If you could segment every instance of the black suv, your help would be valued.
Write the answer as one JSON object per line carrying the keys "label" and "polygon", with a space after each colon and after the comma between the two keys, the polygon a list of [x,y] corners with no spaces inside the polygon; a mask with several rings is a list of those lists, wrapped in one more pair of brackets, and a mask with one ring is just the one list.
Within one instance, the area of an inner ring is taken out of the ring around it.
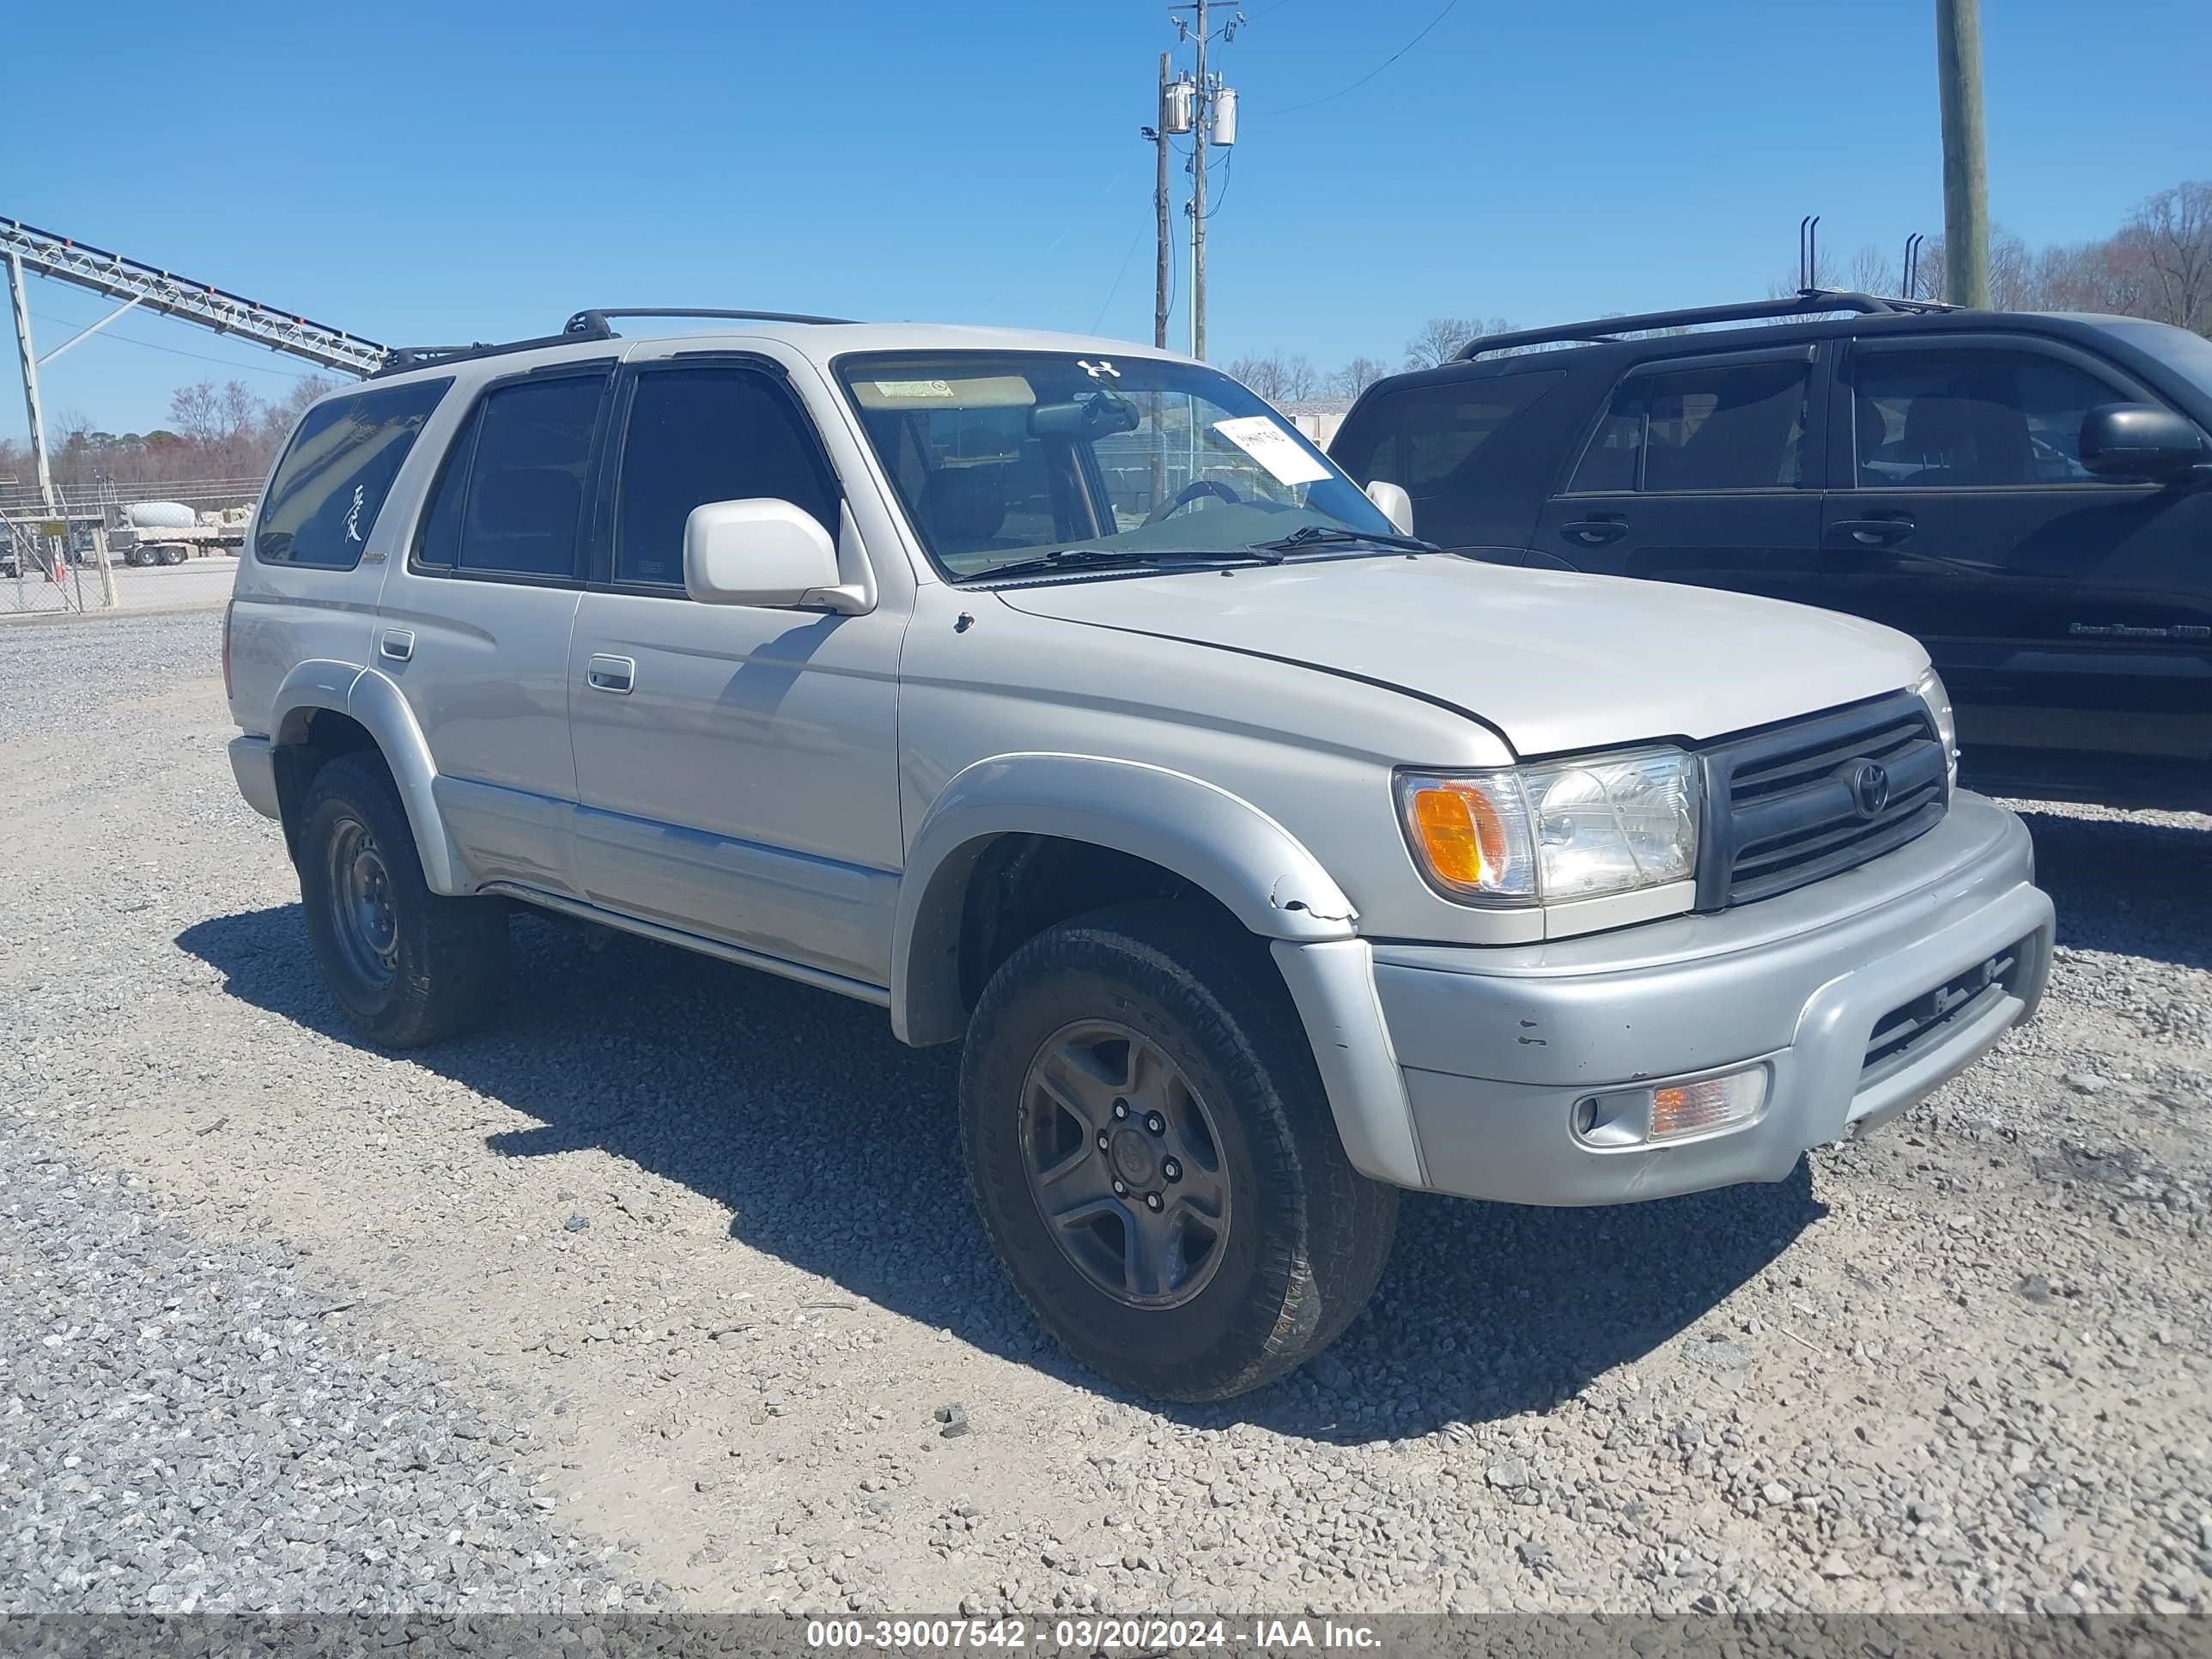
{"label": "black suv", "polygon": [[1956,705],[1968,771],[1986,787],[2156,805],[2212,808],[2212,341],[2171,326],[2122,317],[1968,311],[1850,294],[1810,291],[1790,299],[1607,319],[1478,338],[1452,363],[1380,380],[1356,402],[1330,449],[1359,482],[1390,481],[1410,493],[1417,534],[1449,549],[1499,562],[1726,587],[1854,613],[1909,631],[1926,643]]}

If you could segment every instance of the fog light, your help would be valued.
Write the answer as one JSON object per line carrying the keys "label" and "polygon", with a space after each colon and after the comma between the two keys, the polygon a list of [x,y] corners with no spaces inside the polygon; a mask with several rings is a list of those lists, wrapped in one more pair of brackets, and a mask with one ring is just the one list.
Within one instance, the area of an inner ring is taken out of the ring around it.
{"label": "fog light", "polygon": [[1769,1068],[1760,1062],[1730,1073],[1688,1082],[1610,1091],[1576,1102],[1571,1118],[1574,1133],[1588,1144],[1607,1148],[1636,1146],[1725,1128],[1751,1121],[1763,1107],[1769,1084]]}

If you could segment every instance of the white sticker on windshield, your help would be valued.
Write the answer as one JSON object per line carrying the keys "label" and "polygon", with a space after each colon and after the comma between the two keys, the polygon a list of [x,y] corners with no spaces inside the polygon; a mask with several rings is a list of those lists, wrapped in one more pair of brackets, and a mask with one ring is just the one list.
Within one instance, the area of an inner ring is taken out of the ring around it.
{"label": "white sticker on windshield", "polygon": [[1243,450],[1282,484],[1291,485],[1321,481],[1331,476],[1327,466],[1300,445],[1291,434],[1269,416],[1229,418],[1213,422],[1214,429]]}
{"label": "white sticker on windshield", "polygon": [[920,399],[924,398],[951,399],[954,395],[953,386],[946,380],[878,380],[873,383],[878,392],[887,398],[900,399]]}

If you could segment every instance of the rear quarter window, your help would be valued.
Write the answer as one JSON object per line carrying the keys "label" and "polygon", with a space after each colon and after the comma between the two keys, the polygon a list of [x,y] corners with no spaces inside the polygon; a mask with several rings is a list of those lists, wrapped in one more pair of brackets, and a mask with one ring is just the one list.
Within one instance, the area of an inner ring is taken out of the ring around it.
{"label": "rear quarter window", "polygon": [[334,397],[310,410],[278,463],[253,535],[253,555],[258,562],[349,570],[359,563],[368,536],[398,471],[427,420],[453,382],[443,378]]}
{"label": "rear quarter window", "polygon": [[1383,394],[1335,459],[1359,483],[1382,480],[1399,483],[1416,497],[1434,493],[1459,480],[1456,475],[1480,471],[1480,456],[1525,412],[1566,377],[1562,370],[1455,380]]}

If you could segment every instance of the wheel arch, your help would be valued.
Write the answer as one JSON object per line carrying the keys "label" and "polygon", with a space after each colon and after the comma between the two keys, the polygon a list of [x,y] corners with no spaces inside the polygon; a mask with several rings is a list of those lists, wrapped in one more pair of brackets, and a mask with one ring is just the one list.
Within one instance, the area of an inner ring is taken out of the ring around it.
{"label": "wheel arch", "polygon": [[1353,937],[1357,911],[1334,878],[1286,828],[1252,804],[1200,779],[1141,763],[1062,754],[1006,755],[975,763],[955,776],[939,794],[910,843],[893,927],[890,1007],[896,1036],[916,1046],[954,1040],[963,1033],[977,985],[962,961],[978,878],[1009,837],[1026,837],[1096,853],[1161,875],[1213,902],[1249,931],[1267,939],[1311,942]]}
{"label": "wheel arch", "polygon": [[395,784],[413,833],[427,884],[434,893],[450,896],[469,891],[459,856],[447,834],[434,796],[435,763],[411,710],[397,685],[382,675],[337,661],[309,660],[292,669],[275,697],[271,740],[276,759],[279,799],[289,847],[295,838],[297,805],[315,770],[338,754],[373,750],[380,757]]}

